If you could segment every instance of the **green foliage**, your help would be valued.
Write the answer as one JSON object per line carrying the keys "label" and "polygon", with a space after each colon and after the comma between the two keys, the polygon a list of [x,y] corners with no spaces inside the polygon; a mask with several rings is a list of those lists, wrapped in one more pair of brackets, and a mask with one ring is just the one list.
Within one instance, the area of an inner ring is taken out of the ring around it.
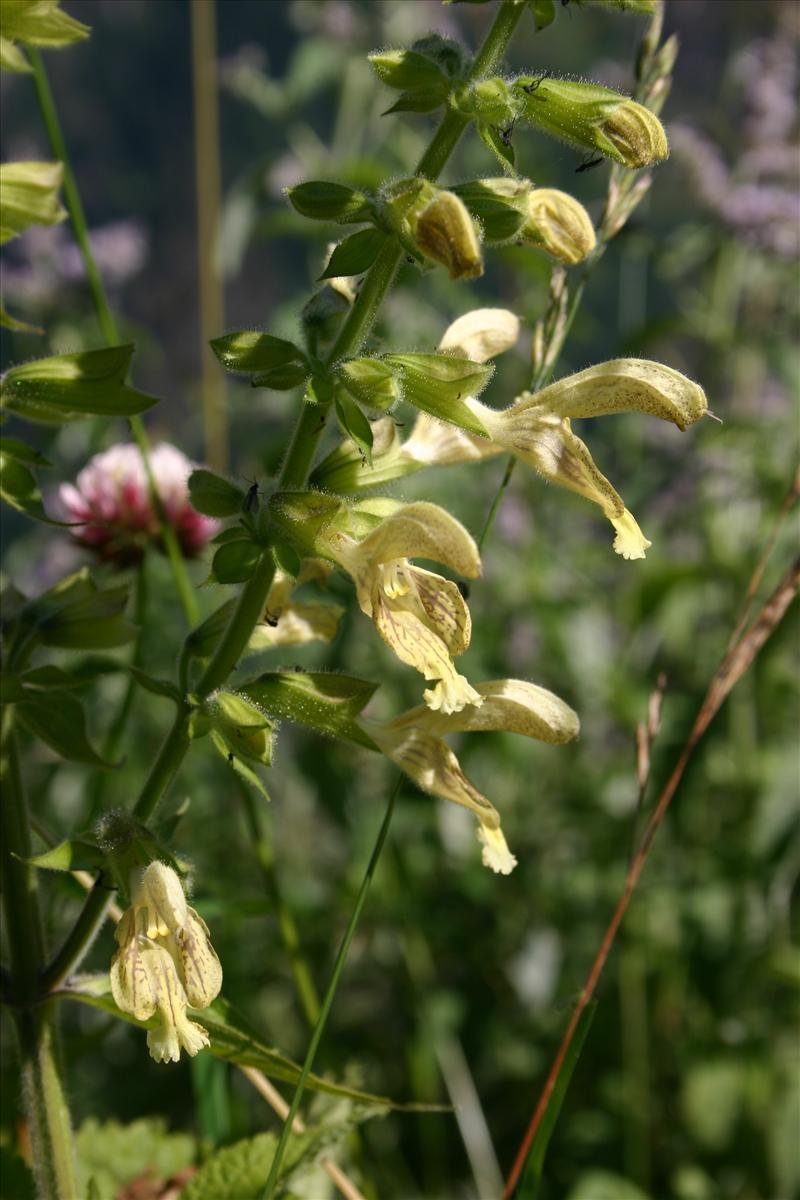
{"label": "green foliage", "polygon": [[93,1181],[98,1200],[116,1200],[123,1188],[139,1185],[154,1187],[165,1183],[195,1162],[197,1151],[194,1138],[186,1133],[169,1132],[166,1121],[157,1117],[142,1118],[125,1125],[115,1120],[103,1121],[91,1117],[86,1119],[75,1134],[81,1174],[86,1187],[89,1180]]}
{"label": "green foliage", "polygon": [[58,192],[62,184],[63,168],[61,163],[32,162],[16,162],[0,164],[0,244],[5,243],[33,225],[40,224],[51,225],[60,223],[68,215],[58,199]]}
{"label": "green foliage", "polygon": [[485,436],[486,432],[481,423],[464,402],[466,397],[477,397],[491,379],[495,368],[490,364],[478,364],[471,360],[447,354],[393,354],[384,355],[384,361],[399,371],[404,399],[419,409],[457,424],[471,432]]}
{"label": "green foliage", "polygon": [[244,681],[239,690],[254,701],[273,717],[287,719],[314,729],[325,735],[345,739],[370,749],[377,749],[373,741],[355,720],[377,689],[377,684],[358,678],[337,673],[309,672],[268,672],[255,679]]}
{"label": "green foliage", "polygon": [[147,410],[157,403],[157,399],[142,394],[124,383],[135,346],[129,344],[109,348],[36,360],[8,371],[3,378],[0,388],[0,404],[2,408],[27,420],[39,422],[61,422],[79,419],[88,415],[114,416],[119,417],[136,415]]}
{"label": "green foliage", "polygon": [[20,41],[26,44],[52,49],[65,47],[89,37],[90,28],[60,9],[59,0],[3,0],[0,10],[0,35],[11,42]]}

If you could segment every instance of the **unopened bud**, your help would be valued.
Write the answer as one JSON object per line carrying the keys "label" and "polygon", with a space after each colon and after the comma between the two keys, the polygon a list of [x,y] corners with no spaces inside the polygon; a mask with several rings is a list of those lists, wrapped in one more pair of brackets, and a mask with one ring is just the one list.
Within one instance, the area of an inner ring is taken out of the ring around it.
{"label": "unopened bud", "polygon": [[570,265],[583,261],[596,247],[596,235],[591,221],[585,208],[569,194],[555,189],[533,189],[528,198],[528,219],[522,230],[521,239],[523,243],[539,247],[564,264]]}
{"label": "unopened bud", "polygon": [[630,100],[616,107],[600,127],[600,132],[613,146],[617,152],[605,151],[628,167],[639,168],[666,159],[670,153],[664,127],[658,118],[646,108],[634,101]]}
{"label": "unopened bud", "polygon": [[653,113],[628,97],[600,85],[538,77],[519,77],[513,85],[526,120],[554,136],[601,153],[630,168],[642,167],[666,159],[669,151],[665,132],[661,123]]}
{"label": "unopened bud", "polygon": [[483,273],[483,265],[478,236],[476,227],[464,203],[452,192],[442,191],[426,207],[416,221],[415,238],[418,249],[427,257],[445,265],[452,279],[480,277]]}

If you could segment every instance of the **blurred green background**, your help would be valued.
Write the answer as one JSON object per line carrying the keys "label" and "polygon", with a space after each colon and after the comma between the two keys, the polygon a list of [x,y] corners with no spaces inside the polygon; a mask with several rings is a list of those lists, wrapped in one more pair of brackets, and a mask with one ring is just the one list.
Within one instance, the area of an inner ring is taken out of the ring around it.
{"label": "blurred green background", "polygon": [[[491,1198],[508,1169],[620,889],[638,827],[634,732],[660,671],[668,683],[646,809],[665,780],[733,628],[749,578],[792,478],[797,450],[798,6],[789,0],[669,0],[665,27],[682,41],[672,92],[663,114],[674,149],[646,200],[594,273],[556,375],[625,354],[659,359],[700,380],[722,425],[706,421],[684,434],[637,415],[583,423],[579,431],[654,543],[644,563],[617,559],[604,518],[590,505],[518,469],[486,548],[484,578],[470,590],[474,635],[462,669],[474,680],[517,675],[550,687],[579,710],[583,735],[573,746],[547,747],[503,733],[459,740],[464,770],[496,804],[519,868],[505,879],[480,867],[470,814],[404,788],[316,1066],[394,1098],[457,1103],[469,1127],[470,1157],[453,1115],[393,1115],[366,1125],[348,1167],[371,1197]],[[797,821],[797,612],[784,622],[716,719],[693,761],[659,837],[599,990],[597,1011],[548,1154],[542,1200],[788,1200],[800,1191],[797,1015],[800,955],[789,930],[800,862]],[[370,48],[402,45],[433,29],[478,46],[495,5],[444,7],[430,0],[222,0],[218,5],[223,196],[220,256],[225,278],[226,328],[255,327],[292,338],[333,231],[290,213],[281,189],[317,177],[373,187],[409,172],[431,133],[432,117],[380,114],[392,101],[365,63]],[[72,0],[67,11],[92,26],[91,40],[46,60],[99,257],[125,336],[137,340],[136,385],[163,398],[147,419],[149,431],[202,460],[189,5],[183,0]],[[284,725],[280,732],[267,816],[279,880],[318,988],[323,991],[394,776],[383,761]],[[302,1059],[309,1036],[231,774],[202,742],[185,762],[169,805],[191,798],[175,847],[196,865],[197,901],[223,960],[226,992],[281,1050]],[[277,1120],[239,1073],[154,1065],[139,1032],[70,1008],[65,1052],[75,1118],[128,1121],[155,1112],[208,1147],[277,1126]],[[503,357],[485,400],[503,407],[528,382],[528,335],[546,305],[549,262],[530,249],[488,250],[485,277],[465,284],[405,267],[374,331],[376,348],[432,350],[452,318],[482,304],[512,307],[526,326],[516,352]],[[47,329],[45,337],[3,333],[3,364],[101,343],[68,225],[31,231],[6,249],[3,277],[7,308]],[[541,35],[526,18],[512,44],[509,65],[628,87],[642,23],[570,3]],[[371,711],[385,717],[418,702],[419,681],[380,644],[340,575],[330,589],[350,609],[335,644],[262,655],[262,664],[341,668],[383,682]],[[251,390],[228,379],[232,473],[270,484],[299,395]],[[95,792],[88,773],[31,743],[24,758],[33,807],[59,837],[88,822]],[[443,503],[477,535],[504,470],[498,458],[470,468],[440,468],[392,485],[391,494]],[[34,594],[85,559],[61,534],[11,516],[5,524],[5,572]],[[538,184],[571,190],[598,219],[609,167],[575,174],[581,156],[520,126],[513,135],[520,170]],[[125,747],[125,766],[104,782],[105,805],[130,806],[170,720],[169,705],[138,693]],[[146,666],[167,675],[183,628],[164,560],[151,559]],[[4,159],[50,157],[29,80],[3,75]],[[89,423],[34,433],[68,480],[94,451]],[[445,182],[498,174],[485,149],[470,132],[447,167]],[[54,941],[81,901],[78,885],[50,877],[43,882]],[[92,696],[92,727],[101,742],[125,685],[111,677]],[[12,1138],[18,1101],[13,1055],[4,1054],[4,1136]],[[795,528],[784,528],[763,585],[765,595],[784,569]],[[89,965],[102,970],[114,947],[110,925],[93,948]],[[198,593],[205,612],[221,602],[220,588]]]}

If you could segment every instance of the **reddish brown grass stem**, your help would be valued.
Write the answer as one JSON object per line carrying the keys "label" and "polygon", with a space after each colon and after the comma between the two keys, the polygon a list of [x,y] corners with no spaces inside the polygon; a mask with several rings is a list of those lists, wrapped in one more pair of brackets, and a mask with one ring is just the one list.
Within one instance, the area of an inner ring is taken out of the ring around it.
{"label": "reddish brown grass stem", "polygon": [[[657,831],[676,792],[693,751],[731,690],[751,664],[781,620],[800,586],[800,558],[789,569],[748,630],[729,650],[712,678],[689,735],[671,775],[656,804],[629,868],[624,889],[604,936],[565,1033],[506,1183],[502,1200],[511,1200],[535,1136],[546,1109],[582,1014],[593,995]],[[748,589],[747,597],[751,597],[763,572],[763,555]]]}

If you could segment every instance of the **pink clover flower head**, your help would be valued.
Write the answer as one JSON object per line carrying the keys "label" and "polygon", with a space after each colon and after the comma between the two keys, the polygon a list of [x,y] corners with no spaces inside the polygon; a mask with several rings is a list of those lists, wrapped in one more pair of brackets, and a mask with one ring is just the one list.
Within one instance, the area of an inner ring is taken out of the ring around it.
{"label": "pink clover flower head", "polygon": [[[149,542],[160,543],[159,521],[149,493],[147,476],[140,450],[133,444],[117,444],[94,456],[78,475],[75,484],[61,484],[59,497],[67,518],[82,524],[73,530],[75,538],[104,558],[126,566],[140,561]],[[197,512],[189,503],[188,478],[194,465],[180,450],[168,443],[162,443],[151,449],[148,456],[155,484],[163,505],[166,519],[175,530],[182,552],[188,557],[198,555],[219,528],[219,522]]]}

